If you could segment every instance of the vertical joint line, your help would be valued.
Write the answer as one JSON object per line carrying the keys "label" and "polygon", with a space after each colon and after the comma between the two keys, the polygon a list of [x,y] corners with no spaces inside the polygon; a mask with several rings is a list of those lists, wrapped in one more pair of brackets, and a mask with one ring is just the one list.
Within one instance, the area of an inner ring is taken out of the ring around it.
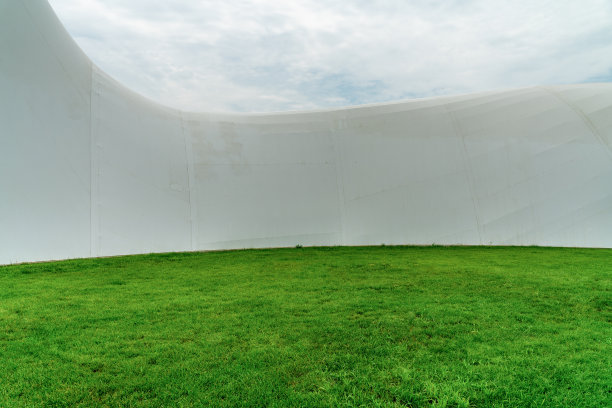
{"label": "vertical joint line", "polygon": [[475,219],[477,226],[477,230],[480,244],[483,245],[483,233],[479,213],[479,207],[477,203],[473,178],[473,171],[470,162],[464,136],[459,127],[455,115],[446,103],[444,107],[450,117],[452,125],[456,135],[460,140],[466,174],[468,181],[468,186],[472,202],[475,215]]}
{"label": "vertical joint line", "polygon": [[332,114],[331,119],[331,140],[335,155],[336,188],[337,189],[341,232],[340,230],[341,245],[347,245],[345,228],[346,224],[346,217],[345,213],[346,209],[346,203],[344,189],[344,182],[343,163],[342,150],[340,144],[340,135],[339,130],[342,130],[344,118],[335,118]]}
{"label": "vertical joint line", "polygon": [[194,251],[198,249],[197,242],[197,208],[195,202],[195,191],[193,191],[195,186],[195,177],[194,170],[193,153],[191,141],[187,131],[186,133],[184,115],[182,111],[178,112],[180,116],[181,128],[183,136],[185,148],[188,189],[190,232],[191,250]]}
{"label": "vertical joint line", "polygon": [[90,65],[91,72],[90,101],[90,109],[89,113],[90,127],[89,132],[90,154],[90,237],[90,257],[98,256],[96,235],[97,233],[97,229],[95,223],[95,207],[97,204],[97,198],[94,190],[97,189],[97,168],[96,151],[94,132],[95,121],[93,113],[94,111],[93,106],[95,99],[95,68],[92,62]]}

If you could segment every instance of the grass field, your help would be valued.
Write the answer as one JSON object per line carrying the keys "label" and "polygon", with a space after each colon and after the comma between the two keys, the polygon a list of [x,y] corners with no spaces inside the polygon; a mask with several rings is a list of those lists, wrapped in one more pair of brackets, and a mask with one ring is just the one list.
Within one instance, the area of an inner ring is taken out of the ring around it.
{"label": "grass field", "polygon": [[462,247],[343,247],[236,251],[135,256],[20,265],[0,267],[0,406],[183,406],[400,407],[612,407],[612,250]]}

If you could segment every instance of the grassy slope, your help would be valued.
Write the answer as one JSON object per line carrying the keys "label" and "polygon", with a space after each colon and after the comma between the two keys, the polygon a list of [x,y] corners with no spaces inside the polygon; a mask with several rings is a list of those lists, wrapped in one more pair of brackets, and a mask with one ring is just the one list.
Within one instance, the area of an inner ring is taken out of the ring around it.
{"label": "grassy slope", "polygon": [[420,247],[372,247],[368,248],[316,248],[149,255],[0,267],[0,407],[43,405],[124,406],[352,406],[603,407],[612,405],[612,337],[611,324],[612,250],[534,248]]}

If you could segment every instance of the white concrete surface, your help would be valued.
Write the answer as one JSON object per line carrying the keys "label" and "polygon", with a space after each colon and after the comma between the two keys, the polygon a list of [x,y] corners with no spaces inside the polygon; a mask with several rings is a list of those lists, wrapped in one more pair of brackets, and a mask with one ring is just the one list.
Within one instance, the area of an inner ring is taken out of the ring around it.
{"label": "white concrete surface", "polygon": [[223,114],[189,113],[163,107],[131,92],[100,71],[73,42],[45,0],[0,0],[0,263],[153,252],[306,245],[449,244],[536,245],[593,247],[612,247],[612,83],[532,88],[310,112],[270,114]]}

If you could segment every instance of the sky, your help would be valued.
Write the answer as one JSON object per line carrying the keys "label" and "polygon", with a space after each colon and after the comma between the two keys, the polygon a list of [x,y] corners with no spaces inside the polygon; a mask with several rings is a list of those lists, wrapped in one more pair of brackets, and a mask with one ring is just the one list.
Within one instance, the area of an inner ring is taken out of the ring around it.
{"label": "sky", "polygon": [[190,111],[265,112],[316,109],[529,86],[612,81],[612,0],[263,0],[49,0],[52,6],[71,35],[96,65],[129,88],[164,105]]}

